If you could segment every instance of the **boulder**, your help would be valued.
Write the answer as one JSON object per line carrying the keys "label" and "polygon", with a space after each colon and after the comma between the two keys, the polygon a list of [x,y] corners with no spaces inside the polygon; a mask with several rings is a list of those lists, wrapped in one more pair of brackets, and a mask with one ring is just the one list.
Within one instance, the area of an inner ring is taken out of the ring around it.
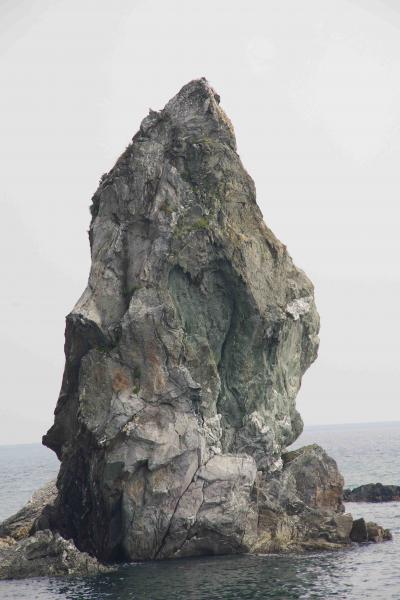
{"label": "boulder", "polygon": [[8,545],[0,544],[0,579],[16,579],[32,577],[49,576],[82,575],[80,576],[94,575],[100,572],[108,572],[110,568],[100,564],[96,559],[85,553],[78,551],[72,541],[63,539],[58,533],[54,533],[49,530],[44,530]]}
{"label": "boulder", "polygon": [[377,543],[389,540],[392,540],[392,535],[390,531],[377,524],[374,522],[367,522],[366,524],[368,537],[368,541],[371,542]]}
{"label": "boulder", "polygon": [[258,482],[257,501],[259,517],[258,528],[258,538],[255,543],[255,547],[258,552],[265,552],[295,550],[314,550],[340,547],[349,543],[353,520],[351,515],[344,512],[344,506],[342,502],[342,493],[343,479],[339,472],[335,461],[320,447],[315,444],[282,454],[283,462],[283,470],[266,479],[260,478]]}
{"label": "boulder", "polygon": [[353,525],[350,534],[350,539],[355,542],[360,543],[368,541],[368,533],[366,523],[362,517],[353,521]]}

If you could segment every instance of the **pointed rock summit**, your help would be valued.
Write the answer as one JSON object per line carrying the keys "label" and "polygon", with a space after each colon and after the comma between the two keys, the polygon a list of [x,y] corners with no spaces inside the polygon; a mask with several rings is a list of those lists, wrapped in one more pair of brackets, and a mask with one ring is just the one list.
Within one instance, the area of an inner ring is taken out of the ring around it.
{"label": "pointed rock summit", "polygon": [[220,98],[205,79],[191,81],[159,112],[151,111],[113,169],[103,176],[91,206],[90,240],[92,264],[87,288],[67,318],[65,338],[66,365],[53,426],[44,437],[44,444],[54,450],[62,463],[57,483],[58,497],[33,524],[31,532],[45,528],[73,541],[77,548],[104,561],[137,560],[213,554],[335,547],[349,543],[353,517],[344,513],[342,501],[343,480],[334,463],[318,445],[286,452],[302,431],[302,421],[294,403],[304,372],[317,357],[319,321],[310,280],[294,265],[284,245],[268,230],[256,201],[255,185],[238,157],[232,124],[220,107]]}

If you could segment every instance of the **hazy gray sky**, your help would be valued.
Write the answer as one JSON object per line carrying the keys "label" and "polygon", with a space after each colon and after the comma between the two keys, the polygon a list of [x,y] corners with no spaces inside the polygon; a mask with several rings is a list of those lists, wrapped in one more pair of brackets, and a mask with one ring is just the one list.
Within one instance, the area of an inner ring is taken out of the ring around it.
{"label": "hazy gray sky", "polygon": [[305,375],[297,404],[306,424],[400,419],[399,387],[400,293],[399,193],[400,189],[400,3],[396,0],[246,0],[158,1],[112,0],[0,0],[0,96],[1,308],[0,312],[1,358],[0,444],[37,441],[51,423],[63,372],[64,319],[85,287],[89,269],[88,206],[102,173],[110,169],[132,137],[149,108],[160,109],[188,80],[205,75],[221,95],[221,103],[234,123],[240,156],[257,185],[258,201],[268,225],[287,246],[297,265],[304,269],[313,280],[322,323],[319,359]]}

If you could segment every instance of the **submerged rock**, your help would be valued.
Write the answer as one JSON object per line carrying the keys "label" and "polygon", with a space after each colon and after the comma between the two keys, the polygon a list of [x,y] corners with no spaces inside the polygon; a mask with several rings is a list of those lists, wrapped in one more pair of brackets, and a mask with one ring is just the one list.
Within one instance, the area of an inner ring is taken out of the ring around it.
{"label": "submerged rock", "polygon": [[102,178],[91,207],[92,219],[89,233],[92,262],[88,286],[66,320],[65,345],[66,365],[53,426],[44,437],[44,444],[55,451],[61,462],[56,503],[35,523],[73,539],[77,547],[103,560],[155,559],[198,555],[334,547],[349,544],[353,518],[343,512],[342,496],[343,482],[335,464],[318,445],[284,453],[302,431],[302,421],[294,403],[304,373],[317,356],[319,321],[310,280],[293,263],[285,247],[266,226],[256,202],[255,186],[238,157],[233,127],[219,104],[220,99],[204,78],[190,82],[159,113],[152,110],[112,170]]}
{"label": "submerged rock", "polygon": [[400,501],[400,486],[394,485],[384,485],[381,483],[368,483],[352,489],[344,489],[344,501],[349,502],[369,502],[374,503],[396,501]]}

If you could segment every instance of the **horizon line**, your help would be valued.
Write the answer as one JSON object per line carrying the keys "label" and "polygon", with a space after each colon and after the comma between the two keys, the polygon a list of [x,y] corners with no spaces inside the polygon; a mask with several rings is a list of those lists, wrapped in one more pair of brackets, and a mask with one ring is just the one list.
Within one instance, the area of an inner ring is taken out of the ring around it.
{"label": "horizon line", "polygon": [[[386,424],[400,424],[400,420],[396,419],[396,420],[373,421],[353,422],[329,423],[304,424],[304,428],[302,433],[308,428],[319,427],[327,427],[360,426]],[[29,441],[31,442],[4,443],[0,443],[0,447],[20,446],[29,445],[39,445],[45,447],[40,441]],[[302,434],[300,436],[294,441],[296,441],[300,438]]]}

